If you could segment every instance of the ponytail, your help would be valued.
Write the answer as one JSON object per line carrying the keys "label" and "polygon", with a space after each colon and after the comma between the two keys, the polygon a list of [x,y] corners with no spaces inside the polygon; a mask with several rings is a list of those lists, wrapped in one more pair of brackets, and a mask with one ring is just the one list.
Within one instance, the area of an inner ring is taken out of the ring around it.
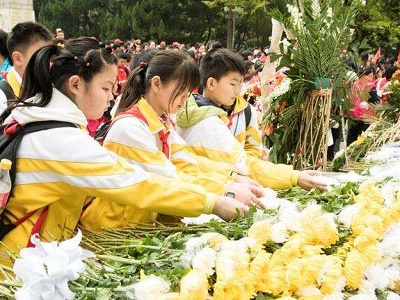
{"label": "ponytail", "polygon": [[[33,104],[41,107],[45,106],[49,103],[52,96],[52,77],[50,73],[50,68],[51,60],[54,56],[58,54],[59,48],[55,45],[50,45],[42,48],[34,53],[29,62],[26,68],[24,75],[24,79],[20,97],[20,101],[25,103],[24,101],[34,96],[38,93],[41,93],[42,95],[40,103]],[[25,104],[29,105],[28,103]]]}
{"label": "ponytail", "polygon": [[146,90],[146,74],[148,67],[148,63],[143,62],[135,69],[134,69],[128,80],[127,84],[122,95],[118,106],[117,113],[121,112],[128,109],[133,105],[137,103],[141,97],[145,94]]}

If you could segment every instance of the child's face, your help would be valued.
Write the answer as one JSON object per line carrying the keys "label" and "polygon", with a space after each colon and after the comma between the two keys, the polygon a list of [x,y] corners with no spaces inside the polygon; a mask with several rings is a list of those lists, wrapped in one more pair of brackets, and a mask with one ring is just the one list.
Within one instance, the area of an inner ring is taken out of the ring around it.
{"label": "child's face", "polygon": [[123,58],[118,58],[117,62],[118,66],[125,66],[127,64],[127,60]]}
{"label": "child's face", "polygon": [[236,98],[240,93],[243,80],[243,75],[237,72],[229,72],[228,74],[222,77],[217,81],[213,80],[207,84],[207,88],[206,97],[207,97],[218,105],[229,106],[233,104]]}
{"label": "child's face", "polygon": [[83,112],[88,119],[95,119],[99,118],[103,115],[104,111],[108,109],[110,102],[113,98],[112,94],[116,76],[117,76],[117,65],[106,65],[100,73],[96,74],[90,82],[86,83],[82,81],[80,89],[80,92],[76,95],[75,102],[77,105]]}
{"label": "child's face", "polygon": [[189,88],[187,88],[177,95],[172,99],[173,95],[178,87],[179,82],[175,81],[173,81],[165,85],[163,85],[163,89],[160,95],[160,103],[163,111],[173,114],[174,114],[180,109],[181,109],[188,99],[190,92]]}

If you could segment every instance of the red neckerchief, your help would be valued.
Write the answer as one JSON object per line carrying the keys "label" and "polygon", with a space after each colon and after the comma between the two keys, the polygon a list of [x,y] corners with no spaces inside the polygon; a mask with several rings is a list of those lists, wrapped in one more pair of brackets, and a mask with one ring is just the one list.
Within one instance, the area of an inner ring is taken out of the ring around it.
{"label": "red neckerchief", "polygon": [[[162,144],[162,151],[167,157],[169,160],[169,153],[170,155],[168,140],[170,134],[170,130],[165,132],[162,130],[158,132],[159,137]],[[132,107],[118,115],[130,115],[135,117],[141,120],[147,124],[148,126],[148,123],[145,117],[139,109],[138,105],[133,105]],[[167,127],[171,122],[170,118],[166,115],[164,113],[161,117],[161,119],[162,123]]]}

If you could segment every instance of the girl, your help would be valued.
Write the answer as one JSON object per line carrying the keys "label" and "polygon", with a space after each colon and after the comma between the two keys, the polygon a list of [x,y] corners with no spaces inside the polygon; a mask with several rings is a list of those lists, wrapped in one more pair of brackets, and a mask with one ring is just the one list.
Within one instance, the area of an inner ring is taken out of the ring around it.
{"label": "girl", "polygon": [[[258,187],[242,183],[228,183],[228,178],[217,172],[202,173],[197,163],[195,156],[189,153],[185,143],[175,132],[169,115],[174,113],[183,106],[192,90],[199,82],[199,72],[195,63],[186,53],[179,51],[166,50],[156,53],[151,59],[149,64],[143,63],[134,72],[130,78],[119,104],[116,118],[110,128],[103,144],[106,148],[122,156],[129,162],[146,170],[166,177],[177,178],[204,186],[208,191],[219,194],[226,193],[246,203],[252,203],[261,204],[257,197],[263,193]],[[91,230],[99,230],[103,227],[122,227],[133,221],[140,222],[148,222],[155,218],[154,212],[146,211],[140,211],[134,208],[112,203],[97,199],[86,208],[81,219],[81,224]],[[216,169],[221,167],[216,163],[208,161]],[[103,216],[107,213],[107,218],[95,216]]]}
{"label": "girl", "polygon": [[[90,137],[84,129],[89,118],[99,118],[107,107],[112,97],[112,91],[117,73],[116,58],[105,49],[100,48],[99,43],[91,38],[81,38],[68,41],[63,49],[51,44],[39,49],[32,57],[27,67],[24,78],[24,87],[19,102],[9,107],[0,117],[2,123],[7,116],[6,122],[23,125],[32,122],[53,120],[70,122],[76,124],[76,128],[72,127],[57,128],[28,134],[22,139],[16,161],[16,178],[13,193],[2,216],[4,223],[12,223],[26,216],[30,217],[6,235],[0,248],[0,263],[10,263],[6,251],[10,251],[18,254],[20,248],[26,247],[31,234],[39,230],[42,240],[52,240],[70,236],[77,224],[86,196],[95,196],[139,209],[144,209],[181,216],[194,216],[204,213],[215,213],[225,219],[230,219],[235,216],[236,209],[243,213],[248,208],[243,204],[233,199],[207,193],[202,187],[144,172],[140,168],[129,165],[126,161],[102,147]],[[39,229],[37,228],[38,220],[44,220]]]}

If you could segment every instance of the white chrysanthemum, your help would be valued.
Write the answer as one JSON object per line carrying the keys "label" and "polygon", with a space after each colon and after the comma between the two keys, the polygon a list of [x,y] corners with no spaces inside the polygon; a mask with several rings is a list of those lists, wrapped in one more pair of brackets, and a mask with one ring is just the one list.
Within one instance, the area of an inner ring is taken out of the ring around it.
{"label": "white chrysanthemum", "polygon": [[325,220],[331,227],[336,229],[337,227],[336,222],[337,216],[333,213],[324,213],[321,217],[321,219]]}
{"label": "white chrysanthemum", "polygon": [[358,292],[361,294],[365,294],[369,295],[370,294],[374,294],[375,292],[375,287],[373,283],[368,280],[364,279],[361,283],[358,289]]}
{"label": "white chrysanthemum", "polygon": [[197,254],[193,259],[192,263],[192,267],[194,270],[198,270],[210,276],[215,273],[214,272],[215,265],[216,259],[216,251],[210,248],[210,247],[206,247],[201,250]]}
{"label": "white chrysanthemum", "polygon": [[400,224],[396,223],[387,229],[386,233],[380,245],[381,254],[384,256],[394,257],[400,255]]}
{"label": "white chrysanthemum", "polygon": [[400,295],[397,294],[391,291],[389,291],[387,295],[386,300],[400,300]]}
{"label": "white chrysanthemum", "polygon": [[270,237],[273,242],[278,243],[282,243],[287,241],[288,239],[288,230],[285,223],[283,222],[279,222],[274,224],[271,226],[271,235]]}
{"label": "white chrysanthemum", "polygon": [[214,240],[219,242],[219,240],[226,240],[228,239],[224,236],[218,233],[214,232],[207,232],[209,233],[205,233],[199,237],[194,237],[190,239],[186,242],[185,249],[184,253],[182,254],[181,259],[183,266],[189,268],[193,259],[199,251],[200,251],[205,247],[212,241]]}
{"label": "white chrysanthemum", "polygon": [[348,300],[377,300],[377,298],[375,294],[375,292],[372,294],[360,294],[354,295],[349,297]]}
{"label": "white chrysanthemum", "polygon": [[336,177],[338,181],[342,183],[353,182],[359,182],[364,179],[364,177],[358,174],[353,171],[352,171],[345,173],[341,174]]}
{"label": "white chrysanthemum", "polygon": [[221,242],[219,245],[218,252],[228,252],[246,253],[250,247],[250,249],[257,245],[256,241],[253,239],[248,237],[245,237],[239,240],[230,241],[232,240]]}
{"label": "white chrysanthemum", "polygon": [[324,295],[322,299],[325,300],[343,300],[345,299],[345,295],[344,294],[340,292],[338,292],[328,295]]}
{"label": "white chrysanthemum", "polygon": [[190,239],[186,242],[185,249],[185,250],[181,257],[181,260],[184,267],[189,268],[193,259],[198,252],[204,247],[206,243],[204,241],[201,237],[195,237]]}
{"label": "white chrysanthemum", "polygon": [[352,222],[354,215],[358,214],[360,210],[360,207],[357,205],[351,205],[346,207],[339,213],[338,218],[339,222],[343,224],[345,226],[349,228],[351,227]]}
{"label": "white chrysanthemum", "polygon": [[[253,216],[253,223],[269,220],[275,218],[270,216],[272,215],[266,214],[264,209],[257,209]],[[260,200],[262,199],[260,198],[259,198]]]}
{"label": "white chrysanthemum", "polygon": [[400,264],[399,260],[393,260],[393,263],[388,266],[385,270],[385,275],[389,282],[388,284],[389,288],[395,288],[395,287],[400,280]]}
{"label": "white chrysanthemum", "polygon": [[307,286],[298,291],[296,291],[295,295],[299,297],[316,296],[322,296],[322,293],[317,287],[313,286]]}
{"label": "white chrysanthemum", "polygon": [[381,189],[381,194],[384,200],[386,206],[388,207],[392,206],[395,200],[395,195],[396,193],[399,189],[398,184],[396,184],[392,182],[387,182]]}
{"label": "white chrysanthemum", "polygon": [[160,299],[164,295],[168,293],[170,289],[170,283],[161,278],[154,275],[150,275],[145,278],[131,285],[119,289],[125,290],[128,299],[136,299],[147,300]]}
{"label": "white chrysanthemum", "polygon": [[300,214],[298,207],[296,204],[291,202],[287,200],[283,200],[280,205],[278,217],[280,221],[284,223],[287,229],[292,231],[296,231],[296,232],[301,230],[301,225],[298,221]]}

